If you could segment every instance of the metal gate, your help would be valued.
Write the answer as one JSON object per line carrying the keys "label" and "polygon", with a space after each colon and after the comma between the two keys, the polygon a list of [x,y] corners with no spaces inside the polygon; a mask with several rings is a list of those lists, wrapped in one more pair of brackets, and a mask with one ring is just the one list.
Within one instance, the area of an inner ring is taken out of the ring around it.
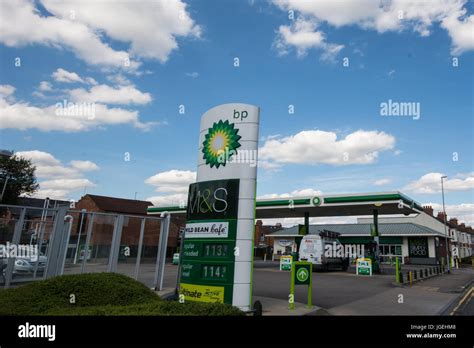
{"label": "metal gate", "polygon": [[134,278],[157,290],[162,289],[170,220],[169,214],[163,214],[159,217],[152,217],[122,214],[92,212],[72,210],[66,205],[53,208],[9,205],[0,204],[0,287],[7,288],[13,285],[44,279],[64,274],[107,272],[122,273]]}

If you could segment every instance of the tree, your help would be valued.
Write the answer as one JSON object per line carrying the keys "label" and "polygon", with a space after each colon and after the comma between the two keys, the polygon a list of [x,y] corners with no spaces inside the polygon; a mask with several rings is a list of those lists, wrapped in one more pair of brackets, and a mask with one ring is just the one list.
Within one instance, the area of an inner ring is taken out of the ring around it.
{"label": "tree", "polygon": [[35,174],[36,167],[32,163],[31,161],[15,155],[10,157],[4,156],[0,156],[0,196],[3,191],[4,193],[1,199],[1,204],[17,204],[20,195],[24,195],[29,196],[38,190],[39,186]]}

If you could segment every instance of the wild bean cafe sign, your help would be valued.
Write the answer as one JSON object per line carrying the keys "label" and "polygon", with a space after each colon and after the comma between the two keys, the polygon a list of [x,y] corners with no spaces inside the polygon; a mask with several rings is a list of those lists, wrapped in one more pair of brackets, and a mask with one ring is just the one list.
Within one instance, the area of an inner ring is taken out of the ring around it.
{"label": "wild bean cafe sign", "polygon": [[252,258],[254,230],[257,158],[259,121],[259,108],[253,105],[241,104],[225,104],[213,108],[206,112],[201,119],[198,157],[197,182],[190,185],[188,194],[187,219],[184,236],[180,283],[180,297],[186,301],[221,302],[231,304],[244,310],[250,310],[252,291]]}

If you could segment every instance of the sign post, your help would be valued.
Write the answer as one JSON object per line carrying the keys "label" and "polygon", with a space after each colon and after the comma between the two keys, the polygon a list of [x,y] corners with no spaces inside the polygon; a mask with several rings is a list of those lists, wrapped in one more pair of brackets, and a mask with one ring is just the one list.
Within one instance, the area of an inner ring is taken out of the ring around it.
{"label": "sign post", "polygon": [[369,258],[358,258],[356,261],[356,274],[359,275],[367,275],[372,276],[372,260]]}
{"label": "sign post", "polygon": [[289,308],[293,310],[295,308],[294,301],[295,289],[295,285],[308,285],[308,295],[307,293],[308,300],[307,307],[312,309],[312,263],[310,262],[297,261],[292,263],[291,272],[291,278],[290,293],[291,299]]}
{"label": "sign post", "polygon": [[284,270],[285,271],[291,271],[292,267],[292,256],[290,255],[288,256],[281,256],[280,259],[280,271]]}
{"label": "sign post", "polygon": [[254,230],[259,118],[259,108],[253,105],[241,104],[224,104],[208,110],[201,119],[199,142],[199,157],[196,183],[190,185],[188,195],[187,214],[180,281],[180,299],[207,302],[222,302],[234,305],[244,311],[251,311]]}

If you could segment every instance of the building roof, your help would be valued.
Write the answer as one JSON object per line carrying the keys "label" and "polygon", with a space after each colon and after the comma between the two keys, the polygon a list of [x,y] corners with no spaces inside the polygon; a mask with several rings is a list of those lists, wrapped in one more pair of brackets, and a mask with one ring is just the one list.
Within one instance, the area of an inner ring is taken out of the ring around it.
{"label": "building roof", "polygon": [[82,199],[88,197],[93,200],[99,209],[106,212],[114,212],[128,214],[133,214],[146,215],[149,206],[153,205],[151,202],[138,200],[118,198],[114,197],[102,196],[88,194],[81,198]]}
{"label": "building roof", "polygon": [[[386,192],[349,194],[326,195],[299,197],[292,197],[272,199],[256,199],[256,218],[259,219],[293,217],[303,217],[306,212],[310,217],[335,216],[349,216],[372,215],[374,210],[377,209],[380,215],[405,214],[403,215],[418,214],[423,211],[422,205],[400,192],[396,191]],[[168,212],[171,214],[185,216],[186,212],[186,206],[169,206],[159,207],[155,206],[148,208],[148,214],[159,214],[163,212]]]}
{"label": "building roof", "polygon": [[[393,236],[428,236],[432,235],[437,236],[444,236],[443,234],[424,226],[413,223],[378,223],[380,237],[386,235]],[[318,234],[325,230],[339,233],[343,236],[370,236],[371,228],[372,224],[325,224],[321,225],[309,225],[309,234]],[[276,237],[280,236],[282,237],[297,236],[299,226],[293,226],[293,227],[282,229],[266,236]]]}
{"label": "building roof", "polygon": [[[41,198],[23,197],[19,197],[18,201],[18,205],[25,206],[42,208],[44,207],[45,199]],[[49,202],[49,207],[51,208],[56,205],[69,205],[70,203],[69,201],[61,200],[50,199]]]}
{"label": "building roof", "polygon": [[[32,207],[37,208],[43,208],[45,204],[45,199],[41,198],[23,197],[19,197],[18,204],[20,206]],[[49,202],[49,208],[52,209],[58,206],[65,205],[70,206],[70,201],[50,199]],[[27,209],[27,216],[30,218],[40,217],[43,213],[43,209]],[[49,213],[53,212],[50,209]]]}

